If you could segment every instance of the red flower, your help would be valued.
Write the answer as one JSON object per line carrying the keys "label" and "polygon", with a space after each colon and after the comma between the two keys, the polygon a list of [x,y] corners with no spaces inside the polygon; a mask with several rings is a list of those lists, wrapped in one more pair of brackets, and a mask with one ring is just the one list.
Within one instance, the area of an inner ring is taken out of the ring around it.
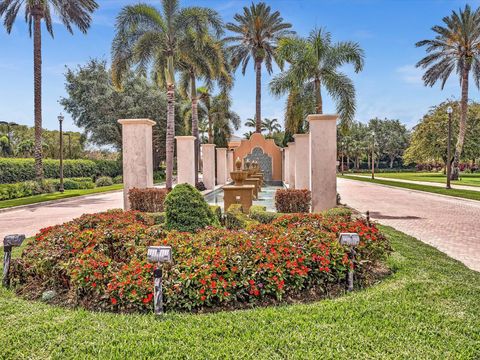
{"label": "red flower", "polygon": [[92,284],[92,288],[93,286],[94,288],[97,286],[96,282],[93,282]]}
{"label": "red flower", "polygon": [[200,300],[201,298],[201,301],[205,301],[206,300],[206,296],[201,296]]}
{"label": "red flower", "polygon": [[114,306],[115,305],[117,304],[117,300],[115,298],[111,298],[111,302]]}
{"label": "red flower", "polygon": [[202,294],[206,293],[205,292],[205,289],[201,288],[203,289],[200,289],[199,293]]}

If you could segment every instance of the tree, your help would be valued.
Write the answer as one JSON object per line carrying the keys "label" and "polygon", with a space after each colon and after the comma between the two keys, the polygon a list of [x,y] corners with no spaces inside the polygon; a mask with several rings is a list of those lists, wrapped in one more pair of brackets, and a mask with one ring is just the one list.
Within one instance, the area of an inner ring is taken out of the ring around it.
{"label": "tree", "polygon": [[228,23],[225,27],[236,35],[225,38],[226,43],[234,43],[228,49],[230,53],[233,67],[236,70],[241,64],[243,76],[245,74],[246,68],[251,58],[253,59],[256,76],[256,110],[255,114],[256,126],[256,132],[261,134],[261,79],[262,65],[264,62],[268,73],[271,74],[273,70],[272,65],[274,61],[278,63],[275,51],[278,41],[284,37],[295,33],[289,29],[293,26],[291,24],[284,22],[278,11],[271,12],[271,8],[262,2],[243,8],[243,14],[234,14],[235,23]]}
{"label": "tree", "polygon": [[167,112],[166,141],[166,188],[172,188],[175,126],[175,66],[179,66],[182,57],[195,51],[191,46],[191,33],[196,32],[200,35],[204,33],[208,23],[220,33],[222,29],[222,24],[212,20],[217,18],[214,11],[208,8],[190,7],[181,9],[178,0],[163,0],[162,12],[152,6],[144,4],[128,5],[123,8],[117,19],[116,28],[116,34],[112,44],[112,73],[115,86],[121,87],[123,76],[131,66],[137,65],[140,71],[145,72],[150,64],[156,80],[160,86],[166,88],[168,108]]}
{"label": "tree", "polygon": [[423,40],[416,43],[417,48],[426,46],[427,55],[415,65],[426,70],[422,78],[426,86],[432,86],[440,80],[442,91],[446,82],[454,70],[459,75],[461,88],[460,111],[460,121],[454,156],[453,169],[451,177],[455,181],[459,176],[459,164],[465,140],[467,125],[469,78],[470,72],[472,72],[476,87],[480,88],[480,9],[473,11],[468,4],[460,12],[452,11],[451,15],[443,18],[444,26],[437,25],[431,28],[437,34],[433,40]]}
{"label": "tree", "polygon": [[276,118],[271,119],[267,118],[265,118],[262,122],[262,126],[267,132],[268,130],[268,134],[267,136],[271,137],[273,133],[278,132],[281,130],[281,127]]}
{"label": "tree", "polygon": [[363,69],[364,61],[364,53],[358,43],[349,41],[332,44],[331,34],[323,29],[313,29],[307,39],[295,37],[285,38],[280,41],[277,51],[277,55],[280,61],[289,63],[290,67],[273,78],[270,84],[270,89],[274,95],[280,96],[288,92],[296,92],[313,93],[315,97],[316,113],[323,114],[323,108],[322,87],[324,87],[336,103],[338,113],[344,128],[348,127],[353,120],[356,108],[355,91],[354,85],[349,77],[337,69],[346,64],[353,64],[356,74]]}
{"label": "tree", "polygon": [[344,147],[343,151],[347,157],[353,159],[355,168],[359,170],[360,166],[361,160],[368,155],[369,149],[371,145],[371,137],[368,125],[354,120],[349,128],[347,133],[342,133],[339,128],[339,131],[337,131],[338,137],[339,142],[344,141]]}
{"label": "tree", "polygon": [[388,157],[390,168],[393,168],[394,161],[401,156],[407,147],[409,139],[409,134],[405,126],[399,120],[381,119],[376,118],[369,121],[368,127],[370,131],[375,133],[375,141],[377,145],[379,158],[383,156]]}
{"label": "tree", "polygon": [[10,34],[18,13],[23,6],[26,19],[31,37],[33,26],[34,49],[34,114],[35,136],[35,169],[37,181],[43,179],[42,150],[42,77],[41,29],[41,21],[44,20],[48,32],[53,38],[53,30],[51,12],[51,7],[70,33],[73,33],[73,24],[82,32],[86,34],[91,22],[91,15],[98,7],[96,1],[92,0],[65,0],[61,1],[55,0],[0,0],[0,17],[4,16],[4,24],[8,33]]}

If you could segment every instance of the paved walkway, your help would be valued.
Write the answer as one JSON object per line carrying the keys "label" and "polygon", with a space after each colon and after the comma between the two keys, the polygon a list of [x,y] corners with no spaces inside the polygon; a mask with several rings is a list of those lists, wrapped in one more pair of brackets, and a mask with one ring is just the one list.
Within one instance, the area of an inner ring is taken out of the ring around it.
{"label": "paved walkway", "polygon": [[437,248],[448,255],[462,262],[471,269],[480,271],[480,202],[455,198],[428,193],[384,186],[365,182],[338,178],[338,190],[341,196],[342,202],[362,212],[370,211],[371,218],[383,224],[391,226]]}
{"label": "paved walkway", "polygon": [[[441,183],[425,181],[416,181],[414,180],[400,179],[383,177],[375,175],[375,179],[377,180],[396,181],[394,182],[409,183],[414,184],[431,186],[445,188],[446,184],[445,183]],[[461,185],[452,183],[451,185],[452,189],[454,189],[476,191],[480,192],[480,186]],[[370,176],[366,176],[354,174],[346,174],[349,176],[354,176],[364,178],[370,178]]]}

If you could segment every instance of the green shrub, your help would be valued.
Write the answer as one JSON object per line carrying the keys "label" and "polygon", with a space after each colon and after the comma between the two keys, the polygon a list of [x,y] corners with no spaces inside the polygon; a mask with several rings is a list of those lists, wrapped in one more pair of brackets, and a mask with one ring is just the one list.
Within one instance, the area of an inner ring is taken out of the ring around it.
{"label": "green shrub", "polygon": [[258,222],[249,218],[245,213],[243,213],[241,204],[232,204],[227,210],[225,217],[225,224],[226,228],[232,230],[247,229],[249,225],[259,224]]}
{"label": "green shrub", "polygon": [[130,205],[132,210],[136,210],[144,212],[155,213],[164,211],[164,202],[166,197],[168,193],[168,190],[164,188],[148,188],[140,189],[134,188],[129,190],[128,197],[129,195]]}
{"label": "green shrub", "polygon": [[[121,165],[118,161],[108,160],[102,160],[96,161],[80,159],[76,160],[68,159],[64,161],[64,178],[87,177],[93,177],[108,176],[113,177],[121,174]],[[35,174],[34,159],[14,158],[0,158],[0,183],[14,183],[32,180],[35,180]],[[51,159],[43,159],[43,165],[45,178],[59,178],[59,160]]]}
{"label": "green shrub", "polygon": [[[27,181],[10,184],[0,184],[0,200],[7,200],[42,194],[47,193],[52,193],[60,190],[60,179],[45,179],[40,182],[34,181]],[[95,185],[90,178],[64,178],[64,190],[87,189],[91,189],[95,187]]]}
{"label": "green shrub", "polygon": [[283,213],[306,213],[310,211],[311,197],[311,192],[306,189],[278,189],[275,194],[275,205],[278,212]]}
{"label": "green shrub", "polygon": [[115,184],[122,184],[123,182],[123,176],[121,175],[119,175],[113,178],[114,185]]}
{"label": "green shrub", "polygon": [[161,225],[165,223],[166,216],[165,212],[147,213],[149,212],[139,212],[137,213],[136,214],[136,219],[143,222],[148,225],[151,226],[157,225]]}
{"label": "green shrub", "polygon": [[174,230],[190,232],[194,232],[207,226],[216,226],[220,225],[217,219],[199,191],[188,184],[181,184],[176,186],[168,195],[165,200],[166,222],[166,228],[169,230]]}
{"label": "green shrub", "polygon": [[352,210],[348,208],[344,207],[337,207],[324,211],[322,214],[326,217],[345,217],[349,219],[351,219],[352,215]]}
{"label": "green shrub", "polygon": [[95,183],[96,187],[100,187],[109,186],[113,185],[113,181],[111,177],[107,176],[102,176],[98,178]]}
{"label": "green shrub", "polygon": [[[64,188],[65,190],[86,189],[93,189],[95,186],[91,178],[85,177],[87,178],[68,178],[64,179]],[[59,181],[58,179],[58,183],[59,185]]]}
{"label": "green shrub", "polygon": [[165,171],[163,170],[154,170],[153,173],[153,177],[154,183],[159,183],[164,181],[165,179]]}
{"label": "green shrub", "polygon": [[223,224],[223,219],[221,207],[217,205],[209,205],[210,209],[214,215],[216,219],[217,219],[219,224]]}
{"label": "green shrub", "polygon": [[279,213],[266,211],[266,206],[254,205],[250,208],[249,214],[250,218],[259,222],[263,224],[267,224],[270,223],[278,217],[284,214]]}

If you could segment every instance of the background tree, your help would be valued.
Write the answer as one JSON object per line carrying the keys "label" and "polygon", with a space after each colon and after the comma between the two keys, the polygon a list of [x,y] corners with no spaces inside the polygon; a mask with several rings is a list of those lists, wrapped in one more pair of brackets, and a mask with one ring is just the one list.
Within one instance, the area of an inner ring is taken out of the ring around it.
{"label": "background tree", "polygon": [[459,164],[465,140],[467,125],[469,78],[470,72],[472,72],[476,87],[480,87],[480,9],[472,10],[468,3],[464,9],[457,12],[453,10],[451,15],[443,18],[444,26],[437,25],[431,28],[437,34],[433,40],[423,40],[416,43],[417,47],[426,47],[427,56],[418,62],[416,66],[426,69],[423,79],[426,86],[432,86],[440,80],[442,89],[453,71],[459,75],[461,87],[460,112],[460,120],[455,150],[452,174],[451,178],[455,180],[459,178]]}
{"label": "background tree", "polygon": [[386,156],[389,160],[389,164],[390,168],[393,168],[394,161],[401,156],[408,145],[409,134],[405,126],[399,120],[381,119],[376,118],[370,120],[368,126],[370,133],[373,131],[375,134],[375,140],[378,153],[377,161],[380,161],[381,157]]}
{"label": "background tree", "polygon": [[277,132],[281,130],[281,126],[276,118],[271,119],[267,118],[266,118],[262,121],[262,125],[264,129],[268,132],[267,136],[271,137],[273,134],[273,133]]}
{"label": "background tree", "polygon": [[256,76],[256,110],[255,114],[256,126],[256,132],[261,134],[261,79],[262,65],[264,62],[268,73],[271,74],[273,70],[272,65],[274,61],[277,62],[275,51],[278,41],[284,37],[295,33],[289,30],[292,26],[291,24],[284,22],[278,11],[271,12],[271,8],[262,2],[243,8],[243,14],[234,14],[235,23],[227,23],[226,28],[236,34],[225,39],[226,43],[234,43],[229,48],[232,64],[234,69],[241,65],[242,67],[242,74],[245,74],[246,68],[250,59],[253,59]]}
{"label": "background tree", "polygon": [[42,153],[42,73],[41,30],[41,22],[44,20],[46,28],[53,38],[53,30],[51,12],[52,8],[61,21],[70,33],[73,33],[73,26],[76,26],[81,32],[86,33],[91,24],[91,15],[98,7],[96,1],[92,0],[65,0],[61,1],[53,0],[0,0],[0,17],[4,18],[4,24],[8,33],[10,34],[19,11],[23,8],[26,22],[28,23],[29,31],[31,37],[33,31],[34,45],[34,115],[35,137],[35,169],[37,180],[43,179]]}
{"label": "background tree", "polygon": [[302,92],[315,94],[316,114],[323,114],[323,106],[322,87],[324,87],[336,103],[339,116],[344,128],[348,127],[353,120],[356,108],[355,91],[353,83],[349,77],[337,70],[345,64],[353,64],[355,72],[359,72],[363,69],[364,61],[364,52],[357,43],[348,41],[332,44],[331,34],[323,29],[313,29],[307,39],[295,37],[285,38],[280,41],[277,51],[278,58],[281,63],[286,62],[290,64],[289,68],[273,78],[270,84],[271,92],[275,95],[279,96],[289,93],[298,94]]}

